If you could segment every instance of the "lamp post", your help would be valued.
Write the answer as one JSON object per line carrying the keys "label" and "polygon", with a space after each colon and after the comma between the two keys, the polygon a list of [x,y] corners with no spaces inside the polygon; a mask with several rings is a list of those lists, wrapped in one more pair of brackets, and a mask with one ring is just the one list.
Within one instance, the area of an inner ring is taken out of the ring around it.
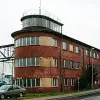
{"label": "lamp post", "polygon": [[94,48],[91,48],[92,60],[92,90],[93,88],[93,58],[94,60],[93,56],[93,52]]}

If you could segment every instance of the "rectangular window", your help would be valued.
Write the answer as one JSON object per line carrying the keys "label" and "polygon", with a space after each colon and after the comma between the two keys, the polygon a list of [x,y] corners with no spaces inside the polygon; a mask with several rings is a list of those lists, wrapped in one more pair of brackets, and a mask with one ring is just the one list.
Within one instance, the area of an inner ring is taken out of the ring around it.
{"label": "rectangular window", "polygon": [[31,45],[35,45],[35,37],[31,37]]}
{"label": "rectangular window", "polygon": [[27,37],[27,45],[30,45],[30,37]]}
{"label": "rectangular window", "polygon": [[74,86],[74,79],[71,79],[71,86]]}
{"label": "rectangular window", "polygon": [[53,39],[53,46],[57,47],[57,40],[55,39]]}
{"label": "rectangular window", "polygon": [[94,51],[94,58],[96,58],[96,53]]}
{"label": "rectangular window", "polygon": [[99,54],[97,54],[97,59],[99,59]]}
{"label": "rectangular window", "polygon": [[73,48],[74,48],[72,44],[69,45],[69,49],[72,53],[74,50]]}
{"label": "rectangular window", "polygon": [[39,57],[35,57],[35,66],[40,66],[40,58]]}
{"label": "rectangular window", "polygon": [[27,87],[31,87],[31,79],[27,79]]}
{"label": "rectangular window", "polygon": [[23,46],[23,38],[20,38],[20,46]]}
{"label": "rectangular window", "polygon": [[31,66],[32,64],[32,59],[31,58],[27,58],[27,66]]}
{"label": "rectangular window", "polygon": [[90,50],[90,57],[92,57],[92,52]]}
{"label": "rectangular window", "polygon": [[32,87],[40,87],[40,78],[35,78],[33,79],[32,80]]}
{"label": "rectangular window", "polygon": [[34,44],[39,45],[39,37],[36,37],[36,43]]}
{"label": "rectangular window", "polygon": [[58,62],[56,57],[55,59],[54,57],[53,62],[54,67],[57,67],[58,63],[57,65]]}
{"label": "rectangular window", "polygon": [[27,87],[27,83],[26,79],[23,79],[23,83],[24,87]]}
{"label": "rectangular window", "polygon": [[52,87],[57,87],[58,85],[58,79],[56,78],[52,78]]}
{"label": "rectangular window", "polygon": [[68,61],[67,60],[63,60],[63,67],[66,68],[68,67]]}
{"label": "rectangular window", "polygon": [[64,86],[68,86],[68,78],[67,78],[65,79],[64,80]]}
{"label": "rectangular window", "polygon": [[23,59],[20,59],[20,67],[24,66],[23,65]]}
{"label": "rectangular window", "polygon": [[35,66],[35,57],[33,57],[32,60],[32,65]]}
{"label": "rectangular window", "polygon": [[79,47],[76,47],[75,50],[76,53],[79,53]]}
{"label": "rectangular window", "polygon": [[76,69],[80,69],[79,68],[80,63],[78,62],[76,62]]}
{"label": "rectangular window", "polygon": [[26,58],[23,58],[23,66],[26,66]]}
{"label": "rectangular window", "polygon": [[70,61],[70,68],[74,68],[74,62],[72,61]]}
{"label": "rectangular window", "polygon": [[67,43],[65,42],[63,42],[63,44],[62,48],[66,50],[67,50]]}
{"label": "rectangular window", "polygon": [[26,46],[26,38],[23,38],[23,46]]}
{"label": "rectangular window", "polygon": [[86,56],[90,55],[89,54],[89,51],[87,49],[86,51]]}

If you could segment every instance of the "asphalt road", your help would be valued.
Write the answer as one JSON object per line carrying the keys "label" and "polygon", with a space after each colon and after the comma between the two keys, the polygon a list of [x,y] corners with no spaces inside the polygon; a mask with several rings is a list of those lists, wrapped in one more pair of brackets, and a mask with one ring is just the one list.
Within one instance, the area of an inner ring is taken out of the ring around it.
{"label": "asphalt road", "polygon": [[47,99],[50,100],[100,100],[100,93],[96,93],[96,94],[87,95],[85,96],[73,97],[67,97],[69,98],[65,97],[54,99]]}

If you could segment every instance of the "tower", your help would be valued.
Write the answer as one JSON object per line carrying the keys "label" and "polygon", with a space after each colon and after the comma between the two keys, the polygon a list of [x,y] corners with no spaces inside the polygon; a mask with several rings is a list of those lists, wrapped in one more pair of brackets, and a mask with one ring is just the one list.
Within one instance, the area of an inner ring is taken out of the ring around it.
{"label": "tower", "polygon": [[11,35],[14,39],[15,49],[15,84],[19,85],[19,86],[27,88],[27,91],[30,92],[43,92],[60,91],[60,55],[60,41],[62,32],[62,28],[63,24],[59,21],[57,17],[53,16],[49,13],[41,10],[41,13],[38,12],[34,14],[33,11],[24,12],[23,16],[21,19],[22,24],[23,28],[20,30],[12,33]]}

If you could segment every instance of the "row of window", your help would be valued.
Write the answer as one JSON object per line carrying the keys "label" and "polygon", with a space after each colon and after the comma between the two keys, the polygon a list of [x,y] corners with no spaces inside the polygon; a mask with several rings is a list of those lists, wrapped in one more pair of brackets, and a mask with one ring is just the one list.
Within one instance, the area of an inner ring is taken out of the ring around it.
{"label": "row of window", "polygon": [[[40,57],[35,57],[31,58],[27,58],[15,59],[15,66],[17,67],[30,66],[38,66],[39,68],[40,64]],[[70,66],[70,68],[74,68],[75,65],[76,69],[79,69],[80,63],[79,62],[75,62],[70,60],[69,62]],[[53,60],[53,67],[57,67],[58,65],[58,60],[59,59],[55,58]],[[63,60],[63,66],[64,68],[68,68],[68,60]]]}
{"label": "row of window", "polygon": [[[23,87],[40,87],[40,78],[35,78],[31,79],[16,79],[15,81],[15,85],[17,85]],[[52,78],[51,81],[52,87],[58,87],[58,79],[56,78]],[[65,78],[64,81],[64,86],[68,86],[69,84],[69,79],[67,78]],[[72,79],[74,78],[70,79],[70,84],[72,86],[74,86],[74,79]]]}
{"label": "row of window", "polygon": [[[20,38],[16,40],[15,41],[15,47],[23,46],[32,45],[40,45],[40,38],[38,37],[23,37],[25,38]],[[58,47],[57,46],[57,40],[53,39],[52,46]]]}
{"label": "row of window", "polygon": [[[68,43],[67,42],[63,42],[62,45],[62,49],[67,50],[68,50]],[[69,44],[69,51],[74,52],[74,46],[71,44]],[[75,53],[77,53],[78,55],[79,51],[79,47],[77,46],[75,46]]]}
{"label": "row of window", "polygon": [[100,59],[100,55],[98,53],[87,50],[86,51],[86,56],[92,57],[98,59]]}
{"label": "row of window", "polygon": [[53,22],[43,18],[28,18],[24,20],[23,20],[22,24],[23,22],[23,27],[36,26],[42,26],[53,30],[61,33],[61,26]]}
{"label": "row of window", "polygon": [[[40,57],[35,57],[31,58],[27,58],[15,59],[15,66],[18,67],[32,66],[38,66],[39,68],[40,64]],[[57,67],[58,62],[56,58],[54,58],[53,61],[53,66],[56,67]]]}

